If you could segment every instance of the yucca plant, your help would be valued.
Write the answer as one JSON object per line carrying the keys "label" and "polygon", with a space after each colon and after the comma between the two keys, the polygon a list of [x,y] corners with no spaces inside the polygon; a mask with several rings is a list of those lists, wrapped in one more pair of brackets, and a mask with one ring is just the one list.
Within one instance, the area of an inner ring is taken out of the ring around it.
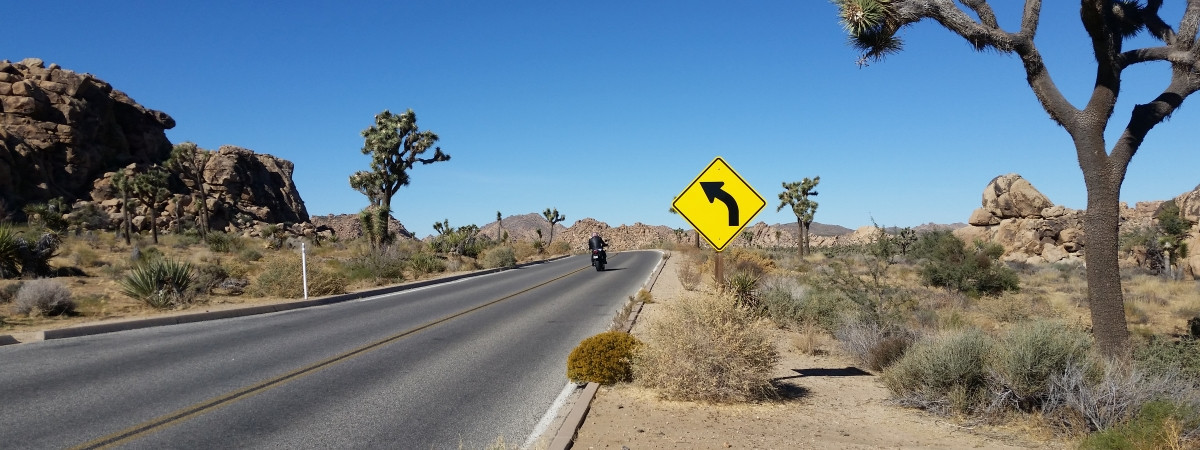
{"label": "yucca plant", "polygon": [[759,277],[752,273],[747,271],[739,271],[729,278],[727,282],[729,288],[739,305],[754,309],[758,308],[757,290],[759,281]]}
{"label": "yucca plant", "polygon": [[15,232],[8,226],[0,225],[0,279],[12,277],[19,275],[17,237]]}
{"label": "yucca plant", "polygon": [[156,259],[145,264],[136,266],[121,282],[122,293],[133,298],[141,300],[151,307],[158,308],[164,308],[182,305],[190,300],[189,288],[193,281],[193,271],[191,265],[185,262],[179,262],[166,259]]}

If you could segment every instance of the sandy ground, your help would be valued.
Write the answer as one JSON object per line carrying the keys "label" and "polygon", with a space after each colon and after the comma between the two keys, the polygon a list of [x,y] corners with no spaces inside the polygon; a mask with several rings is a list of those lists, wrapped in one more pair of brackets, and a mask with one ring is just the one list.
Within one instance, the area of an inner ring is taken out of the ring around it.
{"label": "sandy ground", "polygon": [[[783,449],[811,448],[830,449],[919,448],[968,449],[1064,448],[1072,445],[1031,430],[961,425],[953,420],[890,404],[888,392],[876,376],[858,368],[828,339],[819,347],[826,352],[815,356],[803,353],[792,343],[797,334],[780,331],[776,339],[782,357],[775,376],[787,386],[784,400],[753,404],[719,405],[659,400],[655,392],[629,384],[600,388],[574,444],[574,449],[719,449],[728,448]],[[652,291],[654,303],[645,305],[632,332],[641,338],[649,323],[658,319],[664,305],[690,294],[682,288],[675,271],[681,257],[668,260]]]}

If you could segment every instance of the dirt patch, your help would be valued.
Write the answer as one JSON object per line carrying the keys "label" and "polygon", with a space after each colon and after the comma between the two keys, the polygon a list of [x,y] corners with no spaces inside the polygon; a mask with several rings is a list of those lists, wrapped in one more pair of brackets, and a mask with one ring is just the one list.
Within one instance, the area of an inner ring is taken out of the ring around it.
{"label": "dirt patch", "polygon": [[[690,449],[749,448],[773,449],[792,448],[991,448],[1004,449],[1027,448],[1066,448],[1072,444],[1046,436],[1038,430],[960,424],[952,420],[890,404],[888,392],[876,375],[860,369],[826,337],[815,356],[798,350],[799,333],[780,330],[775,337],[782,357],[774,375],[783,392],[781,400],[751,404],[721,405],[660,400],[655,392],[629,384],[600,388],[573,447],[577,449],[666,448]],[[663,306],[686,295],[675,272],[681,256],[668,260],[652,292],[655,302],[645,306],[632,332],[641,338],[647,323],[658,320]]]}

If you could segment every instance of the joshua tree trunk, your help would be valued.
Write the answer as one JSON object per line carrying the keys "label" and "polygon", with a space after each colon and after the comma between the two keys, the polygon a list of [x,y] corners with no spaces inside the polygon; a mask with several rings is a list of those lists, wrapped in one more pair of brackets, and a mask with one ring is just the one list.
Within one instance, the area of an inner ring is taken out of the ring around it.
{"label": "joshua tree trunk", "polygon": [[[1128,354],[1129,334],[1125,315],[1118,258],[1119,214],[1119,193],[1125,170],[1115,171],[1106,170],[1109,161],[1107,157],[1085,161],[1082,155],[1089,153],[1082,150],[1087,144],[1078,141],[1088,198],[1084,227],[1087,238],[1085,256],[1090,312],[1094,336],[1101,354],[1111,357],[1122,358]],[[1101,143],[1099,154],[1106,155]]]}

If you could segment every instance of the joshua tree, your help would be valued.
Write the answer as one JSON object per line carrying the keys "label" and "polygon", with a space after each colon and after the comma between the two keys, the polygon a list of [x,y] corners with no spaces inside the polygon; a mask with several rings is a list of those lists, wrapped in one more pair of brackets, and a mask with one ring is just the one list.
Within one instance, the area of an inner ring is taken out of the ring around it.
{"label": "joshua tree", "polygon": [[112,178],[112,185],[121,196],[122,222],[122,231],[127,245],[131,245],[131,231],[130,197],[132,194],[132,179],[125,171],[125,169],[119,169]]}
{"label": "joshua tree", "polygon": [[[1042,0],[1025,0],[1020,29],[1013,33],[1001,29],[990,3],[983,0],[869,0],[833,0],[838,6],[841,22],[850,35],[852,44],[863,52],[858,62],[877,61],[902,49],[898,33],[907,26],[928,18],[963,38],[976,49],[1015,54],[1022,63],[1028,84],[1048,115],[1072,137],[1088,195],[1084,229],[1088,242],[1085,256],[1090,312],[1098,348],[1105,356],[1126,359],[1129,355],[1129,340],[1118,262],[1119,193],[1130,161],[1150,130],[1174,113],[1188,96],[1200,89],[1200,46],[1196,40],[1200,24],[1200,3],[1189,0],[1175,29],[1160,17],[1161,0],[1142,2],[1127,0],[1081,0],[1080,17],[1097,64],[1094,82],[1089,82],[1092,93],[1082,110],[1073,105],[1056,86],[1035,42],[1041,14]],[[1128,122],[1111,149],[1106,148],[1105,131],[1114,112],[1126,68],[1160,62],[1153,67],[1170,68],[1170,77],[1160,95],[1132,108]],[[1126,42],[1143,31],[1162,45],[1126,50]]]}
{"label": "joshua tree", "polygon": [[899,230],[895,239],[896,243],[900,250],[902,256],[906,256],[908,249],[917,242],[918,238],[916,231],[910,227],[906,227],[900,230]]}
{"label": "joshua tree", "polygon": [[[435,132],[418,130],[416,114],[410,109],[401,114],[395,115],[386,110],[376,115],[374,125],[360,132],[365,140],[361,153],[371,156],[370,171],[360,171],[350,176],[350,186],[367,196],[371,206],[383,208],[390,213],[392,199],[400,187],[408,185],[410,180],[407,171],[417,163],[426,164],[449,160],[450,156],[434,145],[439,138]],[[388,220],[383,220],[381,236],[388,236]],[[432,147],[435,155],[427,159],[420,156]]]}
{"label": "joshua tree", "polygon": [[173,147],[170,157],[165,164],[167,169],[177,174],[191,192],[192,199],[197,209],[197,223],[199,232],[202,238],[206,237],[209,225],[209,216],[207,208],[207,190],[204,172],[207,163],[213,153],[198,147],[194,142],[184,142]]}
{"label": "joshua tree", "polygon": [[502,215],[500,211],[497,211],[496,214],[498,227],[497,236],[497,241],[503,242],[502,235],[503,228],[502,227]]}
{"label": "joshua tree", "polygon": [[552,242],[553,238],[554,230],[554,225],[565,220],[565,216],[561,215],[556,208],[552,209],[548,207],[543,213],[543,215],[550,224],[550,235],[548,240],[547,245]]}
{"label": "joshua tree", "polygon": [[153,243],[158,244],[157,220],[160,209],[170,196],[170,192],[167,188],[167,172],[160,167],[154,166],[144,172],[134,175],[130,183],[133,196],[150,210],[149,219],[151,226]]}
{"label": "joshua tree", "polygon": [[819,195],[813,190],[821,178],[818,176],[812,179],[805,178],[801,181],[788,183],[783,181],[782,186],[785,190],[779,194],[780,204],[777,208],[777,212],[786,206],[790,206],[797,219],[799,231],[798,249],[801,256],[809,255],[809,231],[818,203],[808,197]]}
{"label": "joshua tree", "polygon": [[386,207],[378,205],[372,205],[360,211],[359,216],[360,223],[362,227],[364,235],[372,249],[378,249],[392,241],[392,236],[387,230],[390,215],[389,211]]}

